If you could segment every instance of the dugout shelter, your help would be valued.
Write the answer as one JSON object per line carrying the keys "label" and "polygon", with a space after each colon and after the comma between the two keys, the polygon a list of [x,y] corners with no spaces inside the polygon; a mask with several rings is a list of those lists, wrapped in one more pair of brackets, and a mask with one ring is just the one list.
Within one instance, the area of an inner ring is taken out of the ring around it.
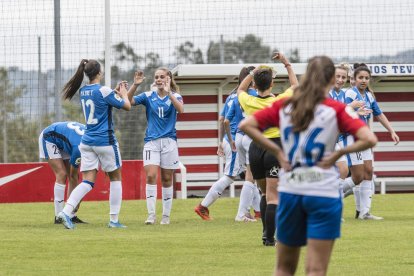
{"label": "dugout shelter", "polygon": [[[218,115],[228,94],[237,86],[238,75],[243,66],[250,66],[242,64],[207,64],[191,65],[176,66],[172,71],[176,81],[180,88],[185,104],[185,113],[178,115],[177,130],[180,160],[184,167],[185,174],[177,173],[178,190],[182,190],[177,194],[183,198],[187,197],[187,189],[207,189],[223,174],[223,160],[216,155],[218,140]],[[414,191],[414,64],[368,64],[372,72],[371,88],[374,90],[377,101],[381,109],[385,113],[401,140],[400,144],[395,147],[386,129],[376,119],[372,123],[372,128],[380,140],[374,151],[374,170],[377,184],[385,194],[385,185],[389,184],[388,190],[399,191]],[[277,71],[273,92],[277,94],[282,92],[289,87],[287,72],[283,64],[266,64],[272,67]],[[299,79],[306,69],[306,63],[291,64]]]}

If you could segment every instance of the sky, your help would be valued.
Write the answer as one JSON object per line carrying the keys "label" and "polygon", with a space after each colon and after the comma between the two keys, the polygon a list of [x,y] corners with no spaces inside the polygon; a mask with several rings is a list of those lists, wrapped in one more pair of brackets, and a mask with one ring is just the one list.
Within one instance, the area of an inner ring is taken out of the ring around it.
{"label": "sky", "polygon": [[[291,49],[298,48],[302,59],[321,54],[337,57],[363,57],[377,55],[394,55],[398,52],[414,48],[414,1],[406,0],[349,0],[345,1],[329,0],[185,0],[111,0],[111,40],[113,45],[123,41],[132,47],[141,57],[150,52],[158,52],[165,64],[174,64],[176,60],[173,54],[175,47],[188,40],[205,53],[210,41],[218,41],[221,35],[227,40],[234,40],[247,34],[252,33],[263,39],[263,43],[286,53]],[[53,0],[1,0],[0,5],[0,66],[17,66],[26,70],[38,70],[38,37],[41,37],[41,71],[54,68],[54,55]],[[62,67],[67,68],[76,67],[82,58],[103,58],[104,40],[105,11],[104,0],[61,0],[61,25]]]}

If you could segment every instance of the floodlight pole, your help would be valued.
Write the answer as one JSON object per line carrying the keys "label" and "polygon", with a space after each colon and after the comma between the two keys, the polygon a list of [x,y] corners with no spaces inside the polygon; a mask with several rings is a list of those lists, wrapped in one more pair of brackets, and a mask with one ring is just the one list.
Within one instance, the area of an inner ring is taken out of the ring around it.
{"label": "floodlight pole", "polygon": [[61,80],[62,76],[61,71],[61,44],[60,21],[60,0],[54,0],[54,31],[55,53],[55,91],[55,121],[58,122],[62,120],[62,116],[61,95]]}
{"label": "floodlight pole", "polygon": [[104,71],[105,77],[105,86],[111,87],[111,65],[110,61],[111,53],[111,46],[110,25],[110,0],[105,0],[105,52],[104,56],[105,62],[105,67]]}

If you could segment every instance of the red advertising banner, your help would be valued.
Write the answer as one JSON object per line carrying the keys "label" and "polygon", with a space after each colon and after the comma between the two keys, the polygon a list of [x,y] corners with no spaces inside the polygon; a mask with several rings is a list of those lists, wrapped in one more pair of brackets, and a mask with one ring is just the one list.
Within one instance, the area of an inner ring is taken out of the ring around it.
{"label": "red advertising banner", "polygon": [[[53,201],[53,194],[55,179],[54,173],[46,162],[38,162],[36,163],[22,163],[0,164],[0,203],[35,202],[48,202]],[[143,161],[139,160],[124,160],[122,168],[123,199],[145,199],[145,174],[143,166]],[[91,192],[86,196],[84,200],[108,200],[109,196],[110,183],[109,178],[101,171],[99,171],[95,185]],[[158,177],[158,195],[161,196],[161,192],[160,177]]]}

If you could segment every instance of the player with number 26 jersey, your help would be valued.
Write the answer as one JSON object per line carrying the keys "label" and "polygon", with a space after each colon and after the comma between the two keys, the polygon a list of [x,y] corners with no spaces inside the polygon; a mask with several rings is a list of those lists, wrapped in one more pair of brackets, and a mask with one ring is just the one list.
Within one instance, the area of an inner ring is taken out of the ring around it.
{"label": "player with number 26 jersey", "polygon": [[283,108],[283,101],[275,102],[271,107],[254,114],[260,128],[263,130],[269,127],[280,127],[283,149],[293,169],[292,172],[286,173],[286,177],[280,177],[279,191],[303,195],[339,198],[339,192],[338,173],[334,166],[328,169],[324,169],[316,166],[317,163],[322,160],[323,156],[330,155],[334,150],[337,137],[340,132],[347,132],[354,135],[358,129],[366,125],[359,118],[355,111],[348,107],[332,99],[325,99],[315,110],[315,117],[306,130],[301,132],[293,132],[289,110],[290,106]]}

